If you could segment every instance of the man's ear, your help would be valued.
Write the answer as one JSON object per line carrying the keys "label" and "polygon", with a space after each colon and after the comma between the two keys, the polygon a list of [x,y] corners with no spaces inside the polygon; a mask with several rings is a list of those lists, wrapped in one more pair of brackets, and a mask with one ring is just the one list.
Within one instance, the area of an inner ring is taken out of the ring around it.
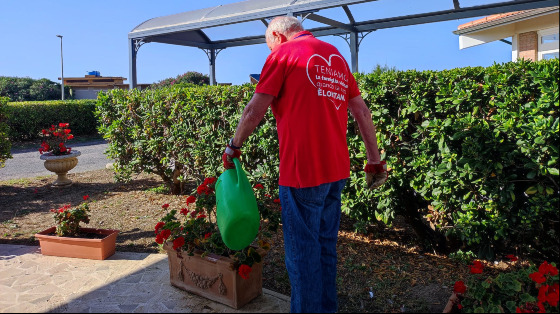
{"label": "man's ear", "polygon": [[273,31],[272,34],[275,37],[273,38],[278,38],[280,39],[280,43],[284,43],[288,41],[286,36],[283,34],[277,31]]}

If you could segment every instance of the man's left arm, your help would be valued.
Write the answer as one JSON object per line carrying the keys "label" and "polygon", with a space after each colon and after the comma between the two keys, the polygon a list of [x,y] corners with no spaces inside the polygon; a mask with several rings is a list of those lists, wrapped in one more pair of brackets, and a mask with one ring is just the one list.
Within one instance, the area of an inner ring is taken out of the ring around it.
{"label": "man's left arm", "polygon": [[383,184],[387,179],[388,174],[385,162],[380,160],[380,155],[378,150],[376,132],[375,126],[372,121],[371,113],[361,96],[356,96],[349,100],[348,108],[356,121],[365,144],[368,162],[364,170],[366,173],[366,181],[369,188],[376,188]]}

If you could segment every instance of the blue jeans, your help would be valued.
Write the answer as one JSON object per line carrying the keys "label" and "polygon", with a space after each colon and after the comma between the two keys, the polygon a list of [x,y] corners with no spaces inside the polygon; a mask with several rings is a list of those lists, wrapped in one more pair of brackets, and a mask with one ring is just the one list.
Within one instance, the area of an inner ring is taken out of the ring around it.
{"label": "blue jeans", "polygon": [[296,188],[280,186],[279,190],[282,209],[282,217],[285,253],[285,261],[291,284],[291,312],[324,313],[337,311],[336,267],[337,261],[336,243],[340,224],[341,206],[341,193],[347,180],[346,179],[309,188]]}

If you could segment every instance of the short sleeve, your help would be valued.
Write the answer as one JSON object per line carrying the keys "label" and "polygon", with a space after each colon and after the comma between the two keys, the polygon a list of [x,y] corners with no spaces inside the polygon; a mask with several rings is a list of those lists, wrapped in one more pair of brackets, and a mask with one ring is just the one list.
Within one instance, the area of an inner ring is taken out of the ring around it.
{"label": "short sleeve", "polygon": [[348,87],[349,99],[351,99],[357,96],[361,95],[361,93],[359,89],[356,81],[354,75],[351,74],[353,73],[350,73],[348,83],[349,83]]}
{"label": "short sleeve", "polygon": [[260,79],[255,91],[257,93],[262,93],[271,95],[275,97],[278,97],[284,81],[286,65],[285,58],[280,58],[278,55],[278,50],[270,54],[267,59],[265,63],[261,72]]}

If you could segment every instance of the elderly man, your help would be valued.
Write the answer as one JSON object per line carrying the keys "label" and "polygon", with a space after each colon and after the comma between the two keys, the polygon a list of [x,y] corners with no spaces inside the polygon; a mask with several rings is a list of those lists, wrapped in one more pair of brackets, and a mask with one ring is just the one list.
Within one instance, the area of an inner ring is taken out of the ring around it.
{"label": "elderly man", "polygon": [[232,158],[240,156],[242,144],[257,126],[270,106],[277,121],[280,160],[279,195],[281,202],[286,265],[291,283],[291,312],[337,312],[336,272],[337,256],[336,247],[341,211],[341,192],[350,174],[350,162],[346,138],[348,109],[358,123],[367,151],[366,179],[370,188],[379,186],[387,179],[386,164],[381,161],[376,141],[376,135],[370,112],[363,100],[355,80],[346,62],[335,47],[315,38],[309,31],[305,31],[297,18],[285,16],[272,19],[266,31],[266,41],[271,53],[265,62],[255,94],[245,108],[234,136],[226,147],[223,157],[224,167],[228,169],[233,167]]}

